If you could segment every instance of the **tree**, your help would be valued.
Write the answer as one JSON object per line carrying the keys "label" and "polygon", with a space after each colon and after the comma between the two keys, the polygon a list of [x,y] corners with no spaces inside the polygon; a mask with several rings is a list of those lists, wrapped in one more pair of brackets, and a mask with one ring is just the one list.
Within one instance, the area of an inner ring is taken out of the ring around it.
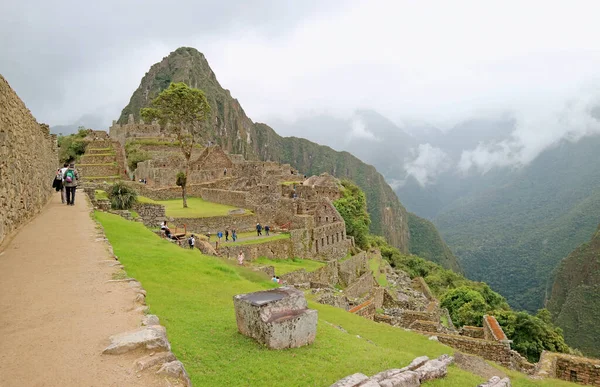
{"label": "tree", "polygon": [[342,193],[342,197],[333,203],[345,222],[347,235],[353,236],[357,245],[362,248],[368,248],[369,240],[369,226],[371,222],[367,209],[366,197],[364,193],[359,187],[349,180],[342,181],[343,188]]}
{"label": "tree", "polygon": [[141,110],[141,115],[144,120],[148,122],[158,120],[159,124],[164,127],[176,136],[185,159],[185,166],[184,175],[185,179],[181,180],[183,207],[187,207],[186,187],[192,153],[194,146],[202,128],[202,124],[208,119],[211,109],[207,99],[203,91],[198,89],[188,87],[185,83],[173,83],[166,89],[161,92],[151,103],[149,108],[145,108]]}
{"label": "tree", "polygon": [[472,325],[476,326],[481,325],[483,315],[485,314],[488,308],[485,299],[478,291],[465,286],[460,286],[445,293],[441,300],[441,306],[447,308],[454,323],[459,326],[468,325]]}

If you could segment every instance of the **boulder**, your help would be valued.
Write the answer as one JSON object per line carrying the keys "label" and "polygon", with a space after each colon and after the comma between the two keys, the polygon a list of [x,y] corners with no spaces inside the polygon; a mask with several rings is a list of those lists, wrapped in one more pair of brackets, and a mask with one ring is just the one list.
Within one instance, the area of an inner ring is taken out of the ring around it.
{"label": "boulder", "polygon": [[415,370],[419,375],[420,381],[423,382],[434,379],[442,378],[446,376],[447,372],[447,366],[451,364],[453,360],[452,356],[443,355],[438,358],[428,361],[420,367]]}
{"label": "boulder", "polygon": [[361,373],[355,373],[344,378],[331,385],[330,387],[353,387],[359,385],[360,383],[369,379],[367,376]]}
{"label": "boulder", "polygon": [[134,368],[138,371],[142,371],[166,363],[171,362],[177,360],[173,353],[169,352],[159,352],[161,353],[152,354],[141,358],[135,361]]}
{"label": "boulder", "polygon": [[184,381],[187,386],[191,386],[191,382],[187,373],[182,363],[176,360],[177,361],[172,361],[168,363],[163,364],[159,370],[155,373],[162,375],[166,375],[170,377],[176,378]]}
{"label": "boulder", "polygon": [[143,326],[147,326],[160,325],[159,320],[159,319],[156,315],[150,314],[146,315],[145,315],[142,320],[142,324]]}
{"label": "boulder", "polygon": [[170,345],[167,339],[164,327],[160,326],[153,326],[149,327],[145,327],[135,330],[115,335],[110,337],[111,343],[103,352],[105,354],[121,354],[140,349],[166,351],[170,351]]}
{"label": "boulder", "polygon": [[308,309],[306,300],[303,292],[292,287],[281,287],[277,289],[233,296],[237,324],[239,332],[254,339],[272,349],[293,348],[311,344],[315,339],[318,316],[316,310]]}
{"label": "boulder", "polygon": [[420,386],[420,376],[417,372],[411,371],[406,371],[404,372],[398,373],[386,379],[379,381],[378,384],[381,387],[416,387]]}
{"label": "boulder", "polygon": [[478,387],[511,387],[511,383],[509,378],[507,377],[501,379],[501,378],[497,376],[494,376],[491,378],[485,383],[478,385]]}

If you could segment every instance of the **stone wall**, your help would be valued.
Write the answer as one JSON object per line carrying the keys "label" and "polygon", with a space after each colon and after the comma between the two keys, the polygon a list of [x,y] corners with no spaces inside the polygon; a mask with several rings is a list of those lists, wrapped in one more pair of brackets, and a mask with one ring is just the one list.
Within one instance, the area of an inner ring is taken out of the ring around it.
{"label": "stone wall", "polygon": [[335,286],[339,282],[338,271],[338,263],[335,261],[328,261],[324,267],[320,268],[315,271],[310,273],[309,278],[310,282],[321,284],[326,284],[331,286]]}
{"label": "stone wall", "polygon": [[120,176],[120,171],[118,165],[111,163],[106,164],[77,164],[76,167],[80,175],[80,178],[93,177],[101,177]]}
{"label": "stone wall", "polygon": [[370,293],[373,289],[375,285],[374,276],[369,272],[363,275],[356,281],[346,289],[344,293],[345,293],[347,297],[354,298],[359,298],[365,295]]}
{"label": "stone wall", "polygon": [[343,286],[349,286],[353,282],[359,277],[369,270],[367,256],[365,252],[361,252],[343,261],[339,262],[339,274],[340,284]]}
{"label": "stone wall", "polygon": [[563,354],[553,353],[554,374],[552,376],[556,378],[581,384],[595,386],[600,386],[600,360],[586,358]]}
{"label": "stone wall", "polygon": [[460,330],[459,333],[460,335],[468,337],[480,339],[484,339],[484,331],[482,327],[467,326],[463,326]]}
{"label": "stone wall", "polygon": [[436,300],[435,296],[434,296],[429,287],[426,283],[422,277],[417,277],[413,279],[412,284],[412,288],[421,291],[429,301],[431,301]]}
{"label": "stone wall", "polygon": [[487,360],[493,361],[510,368],[513,364],[511,360],[512,356],[509,345],[498,342],[472,338],[463,336],[454,335],[436,334],[438,341],[460,351],[480,356]]}
{"label": "stone wall", "polygon": [[440,331],[440,327],[438,323],[431,321],[415,320],[409,327],[409,329],[425,332],[435,333],[439,331]]}
{"label": "stone wall", "polygon": [[373,299],[371,299],[366,301],[361,304],[350,309],[349,312],[363,317],[368,319],[373,320],[376,313],[375,303],[374,305]]}
{"label": "stone wall", "polygon": [[207,201],[228,205],[241,208],[248,208],[246,199],[249,192],[238,191],[234,191],[217,189],[200,189],[200,197]]}
{"label": "stone wall", "polygon": [[486,340],[501,341],[508,341],[508,339],[497,321],[494,316],[484,315],[483,318],[483,325],[484,337]]}
{"label": "stone wall", "polygon": [[230,230],[234,228],[239,232],[246,231],[251,231],[255,229],[257,221],[258,221],[256,215],[250,214],[244,215],[234,215],[197,218],[173,218],[170,222],[180,227],[186,226],[187,230],[191,232],[200,233],[204,234],[210,232],[214,235],[219,231],[224,233],[226,229]]}
{"label": "stone wall", "polygon": [[0,74],[0,183],[0,239],[0,244],[10,234],[23,224],[39,213],[48,201],[53,191],[52,183],[58,167],[56,136],[50,134],[48,125],[39,124],[5,79]]}
{"label": "stone wall", "polygon": [[148,227],[155,227],[159,226],[166,218],[165,211],[165,207],[161,205],[157,204],[147,203],[136,203],[133,209],[138,213],[144,224]]}
{"label": "stone wall", "polygon": [[400,315],[399,325],[403,327],[408,328],[414,322],[418,320],[423,321],[429,321],[437,323],[439,321],[439,317],[435,313],[427,312],[423,312],[408,310],[403,310]]}
{"label": "stone wall", "polygon": [[274,241],[247,245],[229,246],[225,243],[221,243],[217,251],[224,257],[231,259],[236,259],[240,251],[243,251],[245,256],[246,260],[253,260],[261,257],[265,257],[271,259],[279,259],[292,258],[295,256],[290,239],[283,239]]}

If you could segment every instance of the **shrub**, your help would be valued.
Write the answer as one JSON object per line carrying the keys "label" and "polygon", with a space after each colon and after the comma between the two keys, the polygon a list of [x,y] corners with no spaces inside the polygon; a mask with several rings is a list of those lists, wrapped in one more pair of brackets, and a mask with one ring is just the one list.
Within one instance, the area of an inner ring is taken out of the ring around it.
{"label": "shrub", "polygon": [[149,153],[143,150],[142,151],[138,145],[137,147],[133,147],[129,149],[127,153],[127,157],[129,169],[133,171],[137,168],[138,163],[148,160],[151,158]]}
{"label": "shrub", "polygon": [[113,185],[109,194],[109,198],[111,203],[111,209],[126,210],[131,209],[137,200],[137,192],[131,187],[127,185],[122,182],[118,182]]}

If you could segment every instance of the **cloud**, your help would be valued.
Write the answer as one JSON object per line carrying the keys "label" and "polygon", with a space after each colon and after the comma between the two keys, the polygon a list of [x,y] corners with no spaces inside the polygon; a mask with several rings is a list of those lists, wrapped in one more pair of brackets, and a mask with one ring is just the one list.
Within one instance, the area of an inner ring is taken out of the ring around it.
{"label": "cloud", "polygon": [[411,150],[414,157],[411,161],[405,160],[404,168],[408,176],[413,176],[421,186],[425,186],[434,182],[436,177],[441,173],[447,170],[451,167],[451,160],[445,152],[439,148],[432,146],[428,143],[424,144],[420,144],[417,148]]}
{"label": "cloud", "polygon": [[593,90],[578,90],[575,96],[563,102],[559,100],[554,104],[550,103],[546,105],[546,111],[540,107],[535,107],[523,110],[521,116],[517,118],[516,127],[508,139],[489,143],[480,143],[475,149],[463,151],[458,164],[458,170],[464,174],[473,171],[485,174],[495,167],[505,167],[518,168],[528,164],[532,161],[543,151],[557,145],[562,141],[568,141],[575,142],[586,136],[595,135],[600,135],[600,121],[595,113],[600,106],[600,99]]}
{"label": "cloud", "polygon": [[362,119],[357,117],[353,117],[351,124],[351,130],[349,134],[349,139],[361,139],[374,141],[378,141],[375,135],[367,129],[366,125]]}

